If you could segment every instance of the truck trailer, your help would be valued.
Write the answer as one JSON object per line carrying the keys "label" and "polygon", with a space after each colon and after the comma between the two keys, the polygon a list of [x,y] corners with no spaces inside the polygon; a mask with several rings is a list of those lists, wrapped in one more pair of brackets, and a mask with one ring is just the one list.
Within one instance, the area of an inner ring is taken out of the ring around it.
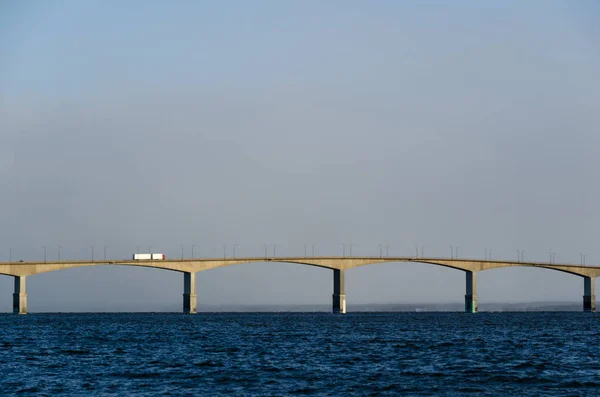
{"label": "truck trailer", "polygon": [[133,254],[133,260],[164,260],[165,258],[165,254],[159,253],[145,253],[143,254]]}

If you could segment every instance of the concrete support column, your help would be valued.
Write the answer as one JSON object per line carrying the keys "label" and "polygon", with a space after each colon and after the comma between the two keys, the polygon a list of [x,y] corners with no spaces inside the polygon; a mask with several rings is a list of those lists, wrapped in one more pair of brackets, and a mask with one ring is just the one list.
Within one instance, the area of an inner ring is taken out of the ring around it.
{"label": "concrete support column", "polygon": [[595,279],[591,277],[584,277],[584,286],[583,307],[583,311],[588,312],[596,312],[596,301],[594,289],[594,285]]}
{"label": "concrete support column", "polygon": [[13,305],[13,314],[27,314],[27,304],[26,281],[26,276],[14,276],[14,282]]}
{"label": "concrete support column", "polygon": [[465,312],[470,313],[476,313],[478,310],[476,288],[476,272],[466,271],[466,283],[465,306]]}
{"label": "concrete support column", "polygon": [[333,304],[332,309],[333,313],[337,313],[346,314],[346,299],[344,283],[344,271],[340,270],[334,269],[333,288]]}
{"label": "concrete support column", "polygon": [[183,314],[196,314],[196,307],[197,303],[196,296],[196,273],[188,272],[184,272],[184,283],[183,306]]}

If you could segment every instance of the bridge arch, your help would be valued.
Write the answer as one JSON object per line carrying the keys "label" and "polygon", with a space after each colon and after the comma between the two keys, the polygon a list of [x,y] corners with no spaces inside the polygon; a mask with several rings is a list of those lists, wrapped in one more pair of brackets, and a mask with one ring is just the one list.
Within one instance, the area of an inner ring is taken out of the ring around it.
{"label": "bridge arch", "polygon": [[346,269],[346,285],[348,289],[348,300],[350,307],[356,303],[365,304],[373,304],[392,310],[414,310],[420,308],[428,308],[428,310],[461,310],[464,303],[464,296],[465,270],[454,267],[415,260],[391,260],[371,263]]}
{"label": "bridge arch", "polygon": [[498,261],[464,260],[454,259],[450,260],[440,259],[415,259],[416,262],[434,264],[442,266],[451,267],[459,270],[479,272],[496,269],[520,267],[527,268],[538,268],[552,270],[582,277],[596,277],[599,273],[600,269],[591,267],[576,266],[529,262],[508,262]]}
{"label": "bridge arch", "polygon": [[512,266],[508,267],[498,267],[478,273],[479,297],[482,304],[489,303],[495,303],[522,304],[542,302],[561,304],[555,308],[559,309],[563,303],[573,303],[581,301],[584,290],[585,276],[571,272],[539,266]]}
{"label": "bridge arch", "polygon": [[235,266],[235,265],[254,264],[266,263],[283,264],[293,264],[314,267],[328,269],[332,270],[341,268],[339,266],[331,265],[324,263],[319,263],[315,261],[311,261],[309,258],[303,260],[299,259],[290,260],[282,259],[260,258],[253,258],[251,259],[235,260],[235,259],[206,262],[196,262],[192,267],[193,271],[200,272],[219,268]]}
{"label": "bridge arch", "polygon": [[291,305],[303,310],[323,310],[331,299],[332,272],[329,268],[299,261],[268,261],[260,260],[245,262],[243,266],[235,266],[240,263],[206,269],[197,273],[197,300],[209,308],[224,304],[225,308],[248,306],[252,310],[264,310],[269,307],[275,310],[283,310],[283,305]]}
{"label": "bridge arch", "polygon": [[[85,266],[74,267],[57,271],[49,271],[26,277],[26,284],[27,304],[32,312],[64,311],[75,312],[89,311],[128,312],[177,311],[181,310],[181,298],[182,276],[180,272],[153,267],[141,266],[128,266],[98,265],[93,267]],[[12,284],[17,280],[10,280]]]}
{"label": "bridge arch", "polygon": [[496,266],[487,266],[479,271],[503,269],[508,268],[514,269],[515,268],[523,268],[532,269],[532,268],[549,270],[556,271],[563,273],[580,277],[586,277],[580,271],[569,269],[565,267],[557,267],[555,266],[536,263],[522,263],[508,262],[502,263],[498,262]]}

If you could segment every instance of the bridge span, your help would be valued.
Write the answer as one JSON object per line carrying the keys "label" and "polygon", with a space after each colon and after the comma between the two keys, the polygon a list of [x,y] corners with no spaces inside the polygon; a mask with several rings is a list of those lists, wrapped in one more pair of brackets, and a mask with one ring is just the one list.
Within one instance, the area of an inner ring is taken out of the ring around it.
{"label": "bridge span", "polygon": [[567,264],[556,264],[537,262],[523,262],[484,260],[413,257],[347,257],[326,256],[322,257],[252,257],[223,259],[203,258],[156,260],[121,260],[22,262],[0,262],[0,274],[14,277],[13,314],[27,314],[27,300],[26,283],[27,277],[41,273],[86,266],[113,265],[136,266],[157,268],[183,273],[183,313],[196,314],[196,273],[220,267],[250,263],[270,262],[289,263],[320,267],[333,270],[332,312],[337,313],[347,313],[344,277],[345,271],[356,267],[388,262],[411,262],[443,266],[465,272],[465,312],[474,313],[478,311],[476,286],[476,272],[499,268],[512,267],[536,267],[564,272],[584,278],[583,310],[593,312],[596,308],[594,289],[595,277],[600,276],[600,266],[586,266]]}

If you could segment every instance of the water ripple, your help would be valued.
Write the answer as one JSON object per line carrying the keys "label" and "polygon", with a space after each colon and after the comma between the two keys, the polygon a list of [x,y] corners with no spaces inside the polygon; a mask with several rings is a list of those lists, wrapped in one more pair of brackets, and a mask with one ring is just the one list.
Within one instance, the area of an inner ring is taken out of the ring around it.
{"label": "water ripple", "polygon": [[194,316],[171,314],[45,314],[21,316],[0,315],[0,395],[104,396],[127,395],[141,396],[162,395],[364,395],[382,396],[399,394],[456,396],[503,395],[593,395],[600,390],[599,315],[585,313],[481,313],[474,315],[459,313],[354,313],[343,316],[320,314],[201,314]]}

